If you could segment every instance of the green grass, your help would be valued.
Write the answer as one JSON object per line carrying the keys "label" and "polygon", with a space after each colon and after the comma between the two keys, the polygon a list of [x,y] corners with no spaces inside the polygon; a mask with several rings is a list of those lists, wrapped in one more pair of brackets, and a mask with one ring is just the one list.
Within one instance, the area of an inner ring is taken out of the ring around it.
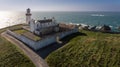
{"label": "green grass", "polygon": [[80,35],[75,36],[75,33],[74,36],[76,37],[72,38],[73,35],[66,38],[63,40],[67,39],[65,40],[69,39],[69,42],[64,46],[53,52],[45,59],[50,67],[120,67],[120,34],[110,34],[106,33],[94,32],[87,31],[81,30],[83,31],[79,31],[86,34],[86,36]]}
{"label": "green grass", "polygon": [[[0,67],[35,67],[35,66],[31,61],[22,51],[23,50],[21,50],[16,46],[13,44],[9,42],[4,38],[0,36]],[[10,27],[10,29],[13,29],[21,27],[23,25],[17,25],[13,27]],[[0,34],[6,30],[7,29],[9,28],[5,28],[0,30]]]}
{"label": "green grass", "polygon": [[22,29],[20,29],[18,30],[13,31],[18,34],[23,34],[29,31]]}
{"label": "green grass", "polygon": [[12,31],[18,34],[23,35],[32,40],[37,41],[41,39],[41,37],[34,34],[29,31],[26,30],[22,28],[20,29],[14,30]]}

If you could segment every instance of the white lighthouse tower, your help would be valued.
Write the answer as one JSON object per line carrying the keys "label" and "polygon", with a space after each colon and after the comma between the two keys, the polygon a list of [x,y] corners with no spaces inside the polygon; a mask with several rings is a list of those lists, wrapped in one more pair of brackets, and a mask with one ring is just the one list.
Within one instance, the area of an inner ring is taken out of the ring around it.
{"label": "white lighthouse tower", "polygon": [[30,8],[29,8],[25,11],[27,11],[26,16],[26,23],[29,24],[30,24],[31,19],[31,15],[32,15],[30,12]]}

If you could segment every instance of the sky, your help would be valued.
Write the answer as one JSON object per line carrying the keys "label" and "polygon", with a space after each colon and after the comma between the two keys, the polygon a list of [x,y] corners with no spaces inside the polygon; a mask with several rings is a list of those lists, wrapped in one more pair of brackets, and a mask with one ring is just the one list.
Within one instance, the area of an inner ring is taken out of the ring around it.
{"label": "sky", "polygon": [[23,11],[28,8],[30,8],[34,11],[120,11],[120,0],[0,0],[0,11]]}

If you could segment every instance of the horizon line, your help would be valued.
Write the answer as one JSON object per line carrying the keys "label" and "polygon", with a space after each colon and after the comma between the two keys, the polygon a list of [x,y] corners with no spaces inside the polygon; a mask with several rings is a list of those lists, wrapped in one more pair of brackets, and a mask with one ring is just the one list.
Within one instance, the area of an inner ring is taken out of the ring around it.
{"label": "horizon line", "polygon": [[[31,12],[120,12],[120,11],[90,11],[92,10],[88,11],[45,11],[35,10],[31,10]],[[7,10],[0,10],[0,12],[5,12],[3,11],[8,12],[26,12],[26,10],[22,11],[24,10],[11,10],[13,11],[9,10],[11,11]]]}

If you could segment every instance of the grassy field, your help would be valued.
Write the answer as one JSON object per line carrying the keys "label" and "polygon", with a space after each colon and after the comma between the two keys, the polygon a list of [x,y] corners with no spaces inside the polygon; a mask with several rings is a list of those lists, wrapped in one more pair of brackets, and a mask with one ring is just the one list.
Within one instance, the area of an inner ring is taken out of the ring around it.
{"label": "grassy field", "polygon": [[23,34],[29,31],[22,29],[20,29],[18,30],[13,31],[18,34]]}
{"label": "grassy field", "polygon": [[79,35],[75,36],[77,34],[74,34],[74,35],[74,39],[73,36],[70,36],[64,39],[65,40],[69,39],[69,41],[66,45],[51,53],[46,59],[47,62],[50,67],[120,67],[120,34],[110,34],[106,33],[94,32],[87,31],[81,30],[83,31],[79,31],[85,34],[83,35]]}
{"label": "grassy field", "polygon": [[30,39],[36,41],[38,41],[42,38],[39,36],[35,35],[29,31],[26,30],[22,28],[20,29],[12,31],[18,34],[23,35]]}
{"label": "grassy field", "polygon": [[[35,66],[30,60],[21,50],[11,43],[7,41],[7,40],[0,36],[0,67],[35,67]],[[11,29],[16,28],[18,28],[22,26],[20,25],[18,26],[10,27]],[[6,29],[1,29],[0,32],[0,34],[6,30],[7,29],[9,28],[4,28]]]}

